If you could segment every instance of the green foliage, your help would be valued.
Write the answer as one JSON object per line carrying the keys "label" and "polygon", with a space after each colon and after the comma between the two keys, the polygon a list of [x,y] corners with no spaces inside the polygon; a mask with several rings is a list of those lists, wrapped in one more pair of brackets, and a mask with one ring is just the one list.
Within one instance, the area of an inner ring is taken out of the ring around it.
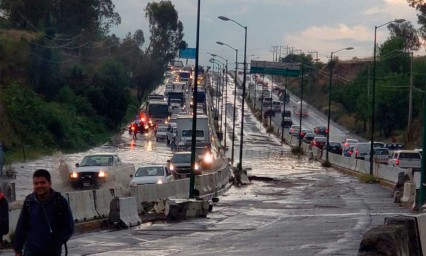
{"label": "green foliage", "polygon": [[358,180],[363,183],[377,183],[379,181],[375,176],[367,174],[360,174],[362,175],[358,176]]}

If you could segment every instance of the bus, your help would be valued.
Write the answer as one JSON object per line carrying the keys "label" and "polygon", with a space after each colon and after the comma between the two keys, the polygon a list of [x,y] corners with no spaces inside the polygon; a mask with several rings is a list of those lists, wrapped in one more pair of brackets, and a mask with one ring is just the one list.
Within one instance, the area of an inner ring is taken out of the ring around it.
{"label": "bus", "polygon": [[168,104],[166,101],[156,100],[152,100],[154,101],[149,101],[148,105],[148,109],[149,123],[151,127],[157,126],[159,124],[165,124],[167,119],[169,115],[169,109]]}
{"label": "bus", "polygon": [[296,103],[297,104],[293,106],[295,116],[308,116],[309,114],[309,108],[306,102],[302,101],[300,101]]}

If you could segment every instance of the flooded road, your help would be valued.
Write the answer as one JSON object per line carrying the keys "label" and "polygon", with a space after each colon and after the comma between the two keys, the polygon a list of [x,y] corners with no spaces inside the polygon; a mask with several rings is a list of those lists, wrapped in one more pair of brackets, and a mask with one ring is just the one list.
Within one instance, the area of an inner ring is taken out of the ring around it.
{"label": "flooded road", "polygon": [[[86,255],[106,256],[125,255],[293,255],[297,256],[316,255],[356,255],[363,233],[374,226],[382,224],[384,217],[409,212],[394,204],[391,191],[376,184],[361,183],[355,178],[321,166],[319,162],[310,161],[305,157],[298,158],[291,154],[290,147],[281,144],[277,138],[265,132],[251,113],[247,112],[244,116],[244,136],[243,167],[250,167],[249,175],[258,177],[248,186],[233,187],[224,194],[206,217],[178,222],[151,222],[126,230],[97,232],[75,235],[68,243],[69,255],[81,256]],[[115,149],[107,145],[94,150],[115,150],[124,161],[166,161],[172,152],[165,145],[152,141],[149,137],[139,140],[134,145],[127,133],[119,136],[123,142]],[[238,160],[241,116],[238,112],[241,108],[241,96],[237,98],[235,164]],[[231,145],[233,97],[229,97],[228,112],[226,117],[228,149]],[[79,160],[85,153],[62,156],[69,163]],[[229,96],[234,96],[232,83],[228,89]]]}

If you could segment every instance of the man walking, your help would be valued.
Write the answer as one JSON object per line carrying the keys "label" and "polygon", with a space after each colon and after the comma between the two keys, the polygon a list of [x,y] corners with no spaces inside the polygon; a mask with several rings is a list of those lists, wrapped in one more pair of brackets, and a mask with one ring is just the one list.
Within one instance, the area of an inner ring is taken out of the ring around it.
{"label": "man walking", "polygon": [[14,248],[16,256],[61,256],[62,246],[64,244],[67,251],[66,243],[72,235],[74,230],[74,223],[71,211],[68,202],[59,192],[55,192],[51,187],[51,177],[49,171],[42,169],[37,169],[33,175],[33,184],[34,192],[28,195],[25,200],[16,227]]}

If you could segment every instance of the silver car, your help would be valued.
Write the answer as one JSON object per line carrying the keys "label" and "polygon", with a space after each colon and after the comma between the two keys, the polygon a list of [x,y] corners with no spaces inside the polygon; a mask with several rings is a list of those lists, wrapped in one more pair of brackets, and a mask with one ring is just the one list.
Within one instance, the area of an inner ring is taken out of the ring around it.
{"label": "silver car", "polygon": [[129,176],[132,178],[130,182],[130,186],[133,186],[147,184],[162,184],[167,183],[173,180],[174,179],[172,174],[168,168],[164,166],[159,165],[151,166],[138,166],[134,174]]}

